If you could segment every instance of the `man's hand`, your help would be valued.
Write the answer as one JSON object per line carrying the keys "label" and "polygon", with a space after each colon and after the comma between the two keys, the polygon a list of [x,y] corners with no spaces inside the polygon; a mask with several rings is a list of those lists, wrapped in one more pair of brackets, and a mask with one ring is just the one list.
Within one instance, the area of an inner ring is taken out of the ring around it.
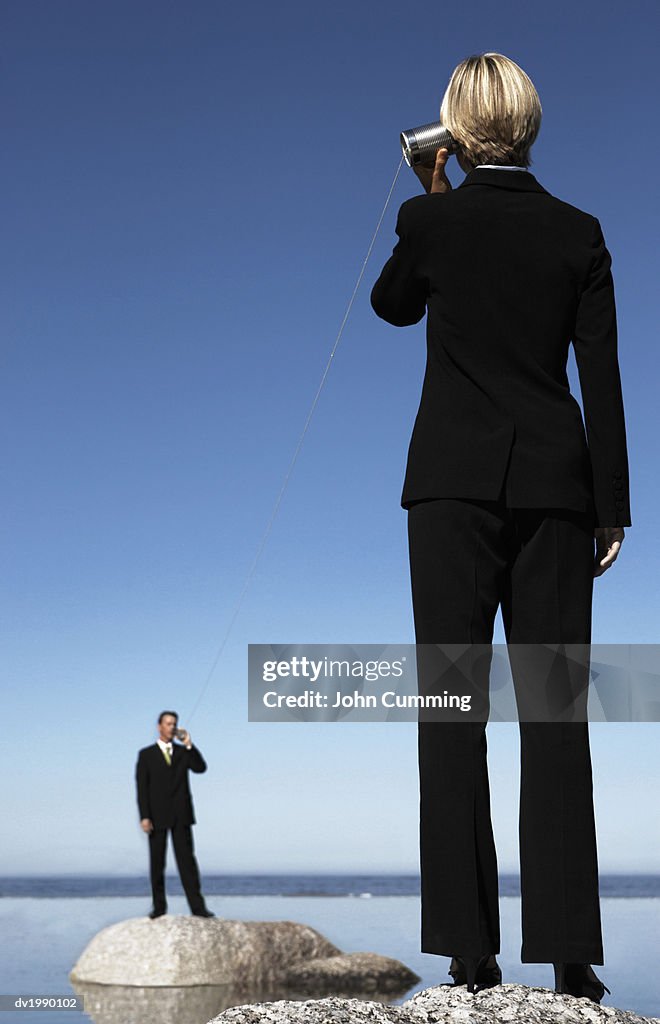
{"label": "man's hand", "polygon": [[594,531],[596,542],[596,553],[594,565],[594,578],[600,576],[613,564],[617,557],[625,535],[623,527],[597,527]]}
{"label": "man's hand", "polygon": [[153,824],[151,819],[146,818],[141,820],[140,824],[142,829],[145,833],[149,833],[153,831]]}
{"label": "man's hand", "polygon": [[187,747],[191,747],[192,743],[189,732],[187,730],[181,729],[180,731],[181,735],[178,737],[183,744]]}
{"label": "man's hand", "polygon": [[419,165],[413,165],[413,170],[421,182],[427,194],[432,193],[445,193],[452,190],[452,186],[445,173],[445,166],[450,153],[447,148],[442,148],[437,151],[434,167]]}

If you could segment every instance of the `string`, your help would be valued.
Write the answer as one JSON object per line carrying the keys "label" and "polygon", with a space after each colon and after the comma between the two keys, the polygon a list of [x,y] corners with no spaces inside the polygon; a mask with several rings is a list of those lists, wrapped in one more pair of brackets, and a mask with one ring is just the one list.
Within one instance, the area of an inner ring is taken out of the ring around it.
{"label": "string", "polygon": [[247,574],[224,635],[202,688],[186,720],[190,722],[207,690],[220,659],[267,541],[274,521],[297,459],[332,362],[357,293],[375,242],[397,181],[404,159],[403,154],[374,232],[344,316],[321,378],[320,382],[279,492],[276,499],[269,519],[253,561]]}

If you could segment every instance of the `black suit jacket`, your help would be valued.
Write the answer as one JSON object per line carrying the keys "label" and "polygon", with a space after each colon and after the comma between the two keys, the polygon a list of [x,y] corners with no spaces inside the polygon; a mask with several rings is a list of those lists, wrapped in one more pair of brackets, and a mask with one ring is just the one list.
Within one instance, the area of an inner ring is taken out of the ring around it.
{"label": "black suit jacket", "polygon": [[[592,512],[597,526],[631,525],[626,431],[617,350],[617,326],[611,260],[598,219],[551,195],[529,171],[476,168],[450,193],[417,195],[401,204],[395,228],[399,239],[371,292],[371,305],[379,317],[396,326],[416,325],[427,311],[427,362],[420,403],[411,438],[401,504],[406,509],[416,500],[438,497],[498,499],[505,483],[509,506],[559,507]],[[569,389],[566,368],[570,341],[574,346],[584,413]]]}
{"label": "black suit jacket", "polygon": [[187,771],[202,773],[208,768],[199,750],[193,745],[189,751],[182,745],[173,744],[172,764],[168,765],[159,745],[155,743],[139,751],[136,770],[137,797],[140,819],[151,819],[155,829],[170,828],[175,824],[196,824]]}

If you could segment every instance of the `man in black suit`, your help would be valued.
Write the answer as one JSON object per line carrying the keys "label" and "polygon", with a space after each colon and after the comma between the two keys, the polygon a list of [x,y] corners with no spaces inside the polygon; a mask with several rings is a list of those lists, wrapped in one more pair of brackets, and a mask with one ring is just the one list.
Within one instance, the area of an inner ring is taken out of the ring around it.
{"label": "man in black suit", "polygon": [[[493,53],[470,56],[454,70],[439,116],[452,134],[464,179],[455,190],[444,173],[448,150],[439,149],[433,169],[415,168],[426,192],[402,203],[395,227],[399,240],[371,291],[375,314],[396,327],[417,324],[428,311],[426,372],[409,448],[401,505],[407,512],[413,611],[417,644],[491,644],[495,614],[500,605],[508,645],[591,644],[592,581],[612,566],[631,520],[625,422],[617,352],[617,326],[610,256],[597,218],[551,195],[527,168],[541,118],[540,100],[528,76],[509,58]],[[599,1000],[604,988],[589,966],[603,961],[588,722],[520,721],[521,753],[520,838],[523,962],[553,962],[557,989]],[[491,822],[484,722],[418,722],[420,790],[420,849],[423,952],[451,956],[454,979],[498,984],[502,977],[494,956],[500,945],[497,862]],[[517,696],[547,699],[540,674],[519,672],[510,664]],[[569,389],[566,365],[571,340],[576,359],[585,416]],[[588,667],[581,698],[586,702]]]}
{"label": "man in black suit", "polygon": [[[137,798],[142,830],[148,834],[150,847],[150,866],[153,906],[149,916],[154,919],[167,913],[164,877],[168,829],[171,834],[179,874],[192,914],[203,917],[215,916],[206,906],[200,887],[200,876],[195,856],[191,826],[196,823],[187,772],[204,773],[207,766],[199,750],[194,746],[187,731],[177,729],[178,715],[172,711],[163,711],[158,718],[158,739],[155,743],[140,750],[136,767]],[[175,735],[182,741],[182,746],[174,743]]]}

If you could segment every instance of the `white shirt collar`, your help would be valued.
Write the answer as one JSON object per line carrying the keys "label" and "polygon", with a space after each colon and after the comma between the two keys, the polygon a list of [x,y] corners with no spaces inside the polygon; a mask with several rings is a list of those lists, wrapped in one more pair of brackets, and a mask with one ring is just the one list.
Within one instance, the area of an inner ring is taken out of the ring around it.
{"label": "white shirt collar", "polygon": [[476,169],[480,168],[497,169],[508,169],[520,171],[527,171],[527,167],[522,167],[515,165],[477,165]]}
{"label": "white shirt collar", "polygon": [[170,754],[173,749],[173,743],[171,742],[167,743],[163,741],[159,737],[157,740],[158,745],[160,746],[161,750],[167,750]]}

